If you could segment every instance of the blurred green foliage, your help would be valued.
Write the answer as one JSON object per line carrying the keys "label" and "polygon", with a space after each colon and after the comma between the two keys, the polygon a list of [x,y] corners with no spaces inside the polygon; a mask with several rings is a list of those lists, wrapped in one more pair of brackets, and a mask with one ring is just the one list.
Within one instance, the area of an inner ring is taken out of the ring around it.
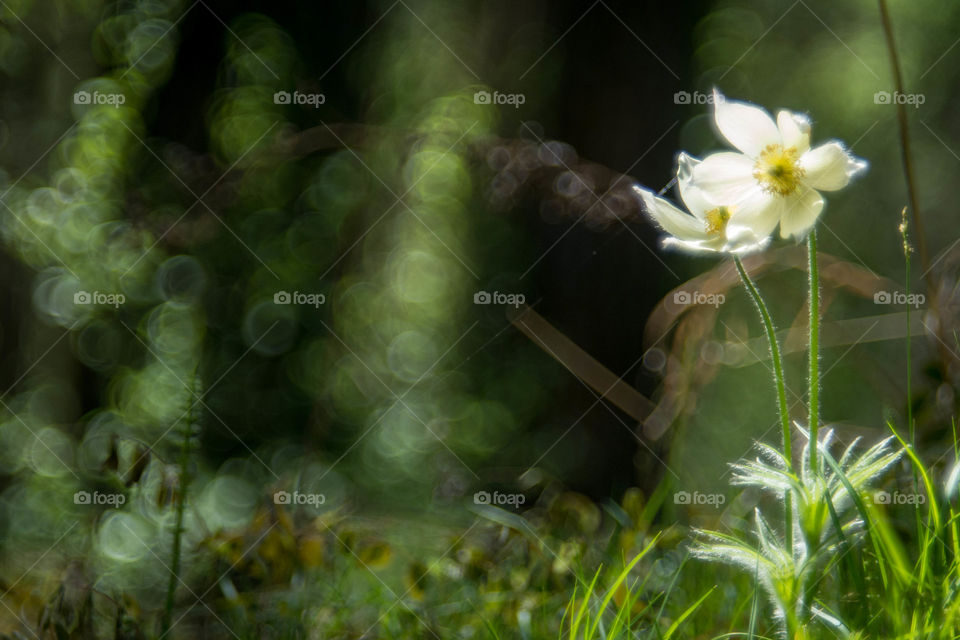
{"label": "blurred green foliage", "polygon": [[[533,302],[542,283],[523,278],[542,249],[531,221],[492,206],[514,187],[494,180],[502,155],[523,168],[536,162],[495,136],[514,134],[538,144],[545,125],[474,101],[488,77],[522,86],[548,130],[564,123],[554,108],[565,65],[577,65],[578,53],[559,45],[563,33],[534,33],[537,11],[514,7],[526,20],[502,40],[506,10],[475,3],[368,3],[364,26],[383,16],[320,76],[308,41],[264,13],[235,9],[219,33],[211,77],[193,76],[186,50],[194,14],[218,14],[220,6],[162,0],[8,1],[0,11],[0,71],[4,73],[0,231],[9,258],[12,311],[1,319],[9,384],[0,415],[0,583],[5,591],[0,632],[41,626],[66,638],[153,635],[170,577],[177,503],[186,502],[173,637],[226,637],[221,624],[258,637],[421,637],[429,630],[447,637],[556,635],[571,592],[601,565],[607,581],[663,527],[662,545],[630,574],[643,577],[637,628],[657,634],[702,596],[715,570],[686,565],[682,527],[670,527],[669,485],[716,488],[725,464],[743,453],[773,415],[772,395],[753,394],[731,407],[731,399],[765,383],[762,365],[724,370],[690,397],[667,462],[680,472],[652,496],[614,491],[602,510],[584,495],[562,489],[570,469],[590,468],[593,433],[576,432],[544,461],[568,429],[566,373],[537,346],[509,329],[502,309],[473,305],[478,290],[521,291]],[[902,265],[895,231],[904,199],[892,107],[873,102],[874,93],[892,88],[874,4],[721,0],[708,9],[690,36],[696,88],[720,85],[729,96],[815,113],[815,136],[844,138],[873,164],[868,178],[830,203],[823,248],[896,279]],[[956,66],[937,58],[952,39],[960,6],[919,2],[894,7],[906,75],[927,98],[917,112],[915,153],[931,248],[940,252],[956,221],[950,198]],[[646,113],[685,119],[674,145],[698,153],[716,146],[704,106],[685,112],[670,99],[678,87],[643,78],[658,88],[643,97]],[[888,399],[867,382],[840,381],[824,396],[830,415],[877,426]],[[697,633],[716,632],[711,619],[740,624],[749,613],[748,582],[732,576],[691,622]],[[531,497],[522,514],[496,507],[467,509],[475,489],[495,486]],[[781,287],[771,302],[780,318],[796,312],[796,275],[775,274]],[[657,297],[676,285],[658,275],[618,273]],[[187,486],[175,460],[185,437],[192,446]],[[830,308],[837,317],[867,310],[851,297]],[[665,472],[638,466],[629,472],[656,487]],[[277,494],[324,497],[320,503],[283,506]],[[317,107],[277,99],[295,92],[324,97]],[[590,105],[590,126],[605,126],[607,101]],[[880,346],[884,370],[902,371],[900,355]],[[725,316],[736,328],[745,304],[734,295]],[[635,157],[634,127],[612,133]],[[870,366],[851,359],[837,366],[836,378]],[[592,318],[591,334],[613,333],[609,318]],[[191,101],[170,97],[183,73]],[[658,62],[644,59],[636,75],[651,75]],[[666,182],[664,173],[641,177],[649,185]],[[550,219],[539,203],[517,205]],[[690,372],[701,364],[699,351],[684,363]]]}

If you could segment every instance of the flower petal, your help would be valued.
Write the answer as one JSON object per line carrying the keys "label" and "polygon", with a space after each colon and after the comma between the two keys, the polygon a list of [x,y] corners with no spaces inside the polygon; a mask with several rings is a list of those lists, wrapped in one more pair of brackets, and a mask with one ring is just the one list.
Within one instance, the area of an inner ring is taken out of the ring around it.
{"label": "flower petal", "polygon": [[685,153],[681,152],[678,158],[678,190],[681,198],[688,211],[699,219],[703,220],[705,212],[718,206],[712,202],[693,181],[693,171],[702,161]]}
{"label": "flower petal", "polygon": [[742,102],[726,100],[715,88],[714,99],[715,122],[722,135],[736,148],[751,157],[757,157],[762,149],[768,145],[782,143],[780,132],[776,124],[767,112],[759,107]]}
{"label": "flower petal", "polygon": [[798,240],[806,236],[815,224],[824,206],[824,200],[816,190],[807,188],[804,192],[787,198],[780,221],[780,229],[781,237],[786,238],[792,236]]}
{"label": "flower petal", "polygon": [[727,240],[722,249],[725,252],[743,255],[760,251],[767,247],[771,239],[771,235],[761,236],[757,236],[752,229],[731,224],[727,228]]}
{"label": "flower petal", "polygon": [[706,199],[716,206],[728,205],[742,200],[758,185],[753,175],[754,161],[742,154],[733,152],[713,153],[692,168],[692,181],[701,191]]}
{"label": "flower petal", "polygon": [[705,226],[701,220],[679,209],[668,201],[655,195],[652,191],[634,185],[633,190],[641,199],[646,213],[666,232],[682,241],[702,241],[708,238]]}
{"label": "flower petal", "polygon": [[809,186],[815,189],[829,191],[839,190],[847,185],[852,177],[867,168],[867,162],[855,157],[847,151],[843,144],[838,141],[831,141],[813,149],[802,155],[799,162],[805,173],[804,182]]}
{"label": "flower petal", "polygon": [[810,142],[810,133],[811,125],[809,120],[805,115],[785,110],[779,110],[777,117],[777,124],[782,140],[783,146],[787,148],[794,147],[801,155],[809,150]]}
{"label": "flower petal", "polygon": [[669,236],[664,238],[662,242],[664,247],[673,247],[694,253],[710,252],[727,251],[724,247],[724,237],[719,235],[705,240],[691,241],[679,240],[678,238]]}
{"label": "flower petal", "polygon": [[765,191],[760,186],[755,186],[745,197],[733,204],[730,224],[740,227],[747,227],[759,238],[770,236],[780,221],[784,211],[787,199]]}

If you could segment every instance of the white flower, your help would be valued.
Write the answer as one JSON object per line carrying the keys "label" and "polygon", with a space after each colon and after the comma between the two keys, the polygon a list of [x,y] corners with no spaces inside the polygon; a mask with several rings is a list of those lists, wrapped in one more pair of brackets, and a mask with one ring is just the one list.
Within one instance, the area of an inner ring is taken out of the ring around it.
{"label": "white flower", "polygon": [[801,238],[811,230],[825,205],[819,191],[834,191],[845,187],[852,177],[866,168],[867,162],[850,154],[840,141],[831,141],[810,149],[810,122],[805,116],[785,110],[778,111],[776,122],[764,109],[746,103],[727,100],[714,89],[715,122],[720,132],[739,152],[724,152],[709,155],[693,170],[693,180],[711,202],[733,204],[759,218],[779,218],[781,236]]}
{"label": "white flower", "polygon": [[689,213],[685,212],[651,191],[635,185],[634,189],[643,202],[644,209],[663,230],[670,234],[663,242],[665,246],[675,246],[694,252],[722,252],[743,254],[761,250],[768,244],[770,235],[779,220],[764,209],[751,209],[732,204],[725,204],[708,199],[692,179],[695,170],[701,161],[682,152],[679,157],[678,176],[678,189],[681,198]]}

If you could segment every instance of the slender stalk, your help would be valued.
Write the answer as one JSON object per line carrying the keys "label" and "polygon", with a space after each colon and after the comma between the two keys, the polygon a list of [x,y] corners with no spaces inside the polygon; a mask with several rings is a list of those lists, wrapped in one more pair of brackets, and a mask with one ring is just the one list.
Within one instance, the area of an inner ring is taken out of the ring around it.
{"label": "slender stalk", "polygon": [[811,470],[814,474],[818,473],[817,459],[818,445],[819,413],[819,392],[820,388],[819,365],[820,294],[816,229],[808,235],[809,281],[809,371],[808,385],[809,403],[808,418],[811,442],[810,451],[810,464]]}
{"label": "slender stalk", "polygon": [[905,263],[905,273],[906,319],[907,328],[906,349],[907,364],[906,371],[906,413],[911,445],[915,447],[915,436],[912,412],[911,367],[911,350],[912,334],[911,330],[910,285],[911,270],[910,255],[912,248],[909,243],[908,232],[908,225],[906,215],[906,206],[901,213],[901,224],[899,228],[902,238]]}
{"label": "slender stalk", "polygon": [[[915,427],[912,412],[912,382],[911,378],[912,360],[911,348],[912,338],[910,291],[910,255],[912,248],[909,242],[907,216],[907,209],[905,206],[901,213],[901,222],[899,229],[901,234],[903,251],[905,260],[905,303],[907,332],[906,341],[906,415],[911,448],[916,449]],[[914,513],[918,536],[922,536],[924,530],[921,518],[920,508],[915,508]],[[919,475],[915,465],[911,465],[913,472],[913,490],[915,494],[919,494]]]}
{"label": "slender stalk", "polygon": [[[774,370],[779,411],[782,429],[783,451],[789,468],[792,472],[792,452],[789,415],[788,411],[781,353],[777,339],[774,325],[766,305],[758,289],[745,270],[739,257],[734,255],[734,261],[741,279],[754,302],[757,308],[766,332]],[[785,537],[788,548],[793,549],[793,520],[792,495],[788,489],[784,495],[784,507]]]}
{"label": "slender stalk", "polygon": [[164,611],[161,628],[161,637],[166,637],[170,631],[177,584],[180,580],[180,572],[183,526],[187,489],[189,482],[189,463],[191,439],[193,428],[195,402],[191,396],[183,433],[179,463],[179,489],[175,494],[175,525],[173,533],[172,558]]}
{"label": "slender stalk", "polygon": [[767,307],[754,283],[745,270],[739,257],[734,255],[734,261],[740,276],[744,284],[760,314],[765,330],[773,363],[783,440],[783,450],[788,463],[792,466],[790,427],[781,354],[773,323]]}
{"label": "slender stalk", "polygon": [[[898,101],[896,105],[900,138],[901,155],[906,180],[912,220],[915,231],[915,238],[921,265],[927,284],[927,288],[931,293],[935,291],[931,281],[929,263],[918,200],[918,195],[911,151],[911,141],[909,132],[906,105]],[[878,0],[880,14],[887,47],[890,57],[895,89],[900,94],[904,94],[904,87],[892,24],[887,6],[886,0]]]}

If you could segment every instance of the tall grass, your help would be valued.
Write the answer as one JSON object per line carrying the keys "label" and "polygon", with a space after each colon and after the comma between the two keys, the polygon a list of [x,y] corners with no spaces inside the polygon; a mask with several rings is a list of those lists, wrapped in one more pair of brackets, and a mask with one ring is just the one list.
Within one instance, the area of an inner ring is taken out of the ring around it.
{"label": "tall grass", "polygon": [[[657,543],[657,537],[651,542],[616,574],[602,595],[598,581],[603,571],[603,567],[597,569],[591,581],[582,588],[578,583],[564,613],[561,633],[563,638],[570,640],[624,640],[645,637],[668,640],[676,635],[682,626],[711,594],[715,587],[710,588],[682,612],[664,629],[654,624],[642,636],[637,634],[636,621],[646,617],[656,604],[653,600],[638,607],[646,579],[630,580],[632,571],[640,561],[652,551]],[[670,588],[661,595],[656,621],[661,619],[675,581]],[[615,596],[619,596],[619,604],[615,603]]]}

